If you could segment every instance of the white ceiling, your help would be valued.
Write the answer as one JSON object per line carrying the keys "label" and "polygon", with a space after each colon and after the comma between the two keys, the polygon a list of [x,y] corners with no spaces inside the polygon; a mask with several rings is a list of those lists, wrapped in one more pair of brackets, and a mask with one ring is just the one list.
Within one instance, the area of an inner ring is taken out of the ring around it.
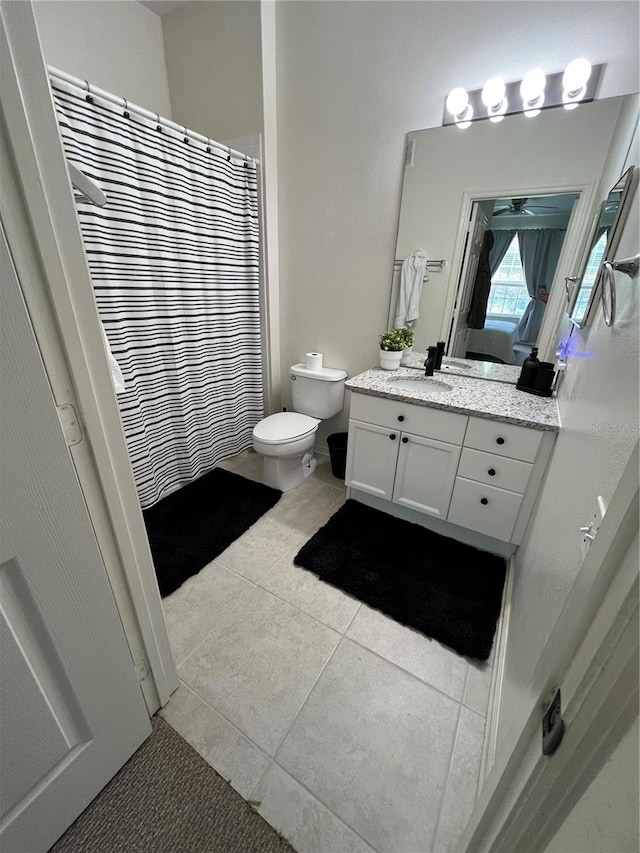
{"label": "white ceiling", "polygon": [[141,4],[156,14],[162,16],[186,4],[190,0],[138,0]]}

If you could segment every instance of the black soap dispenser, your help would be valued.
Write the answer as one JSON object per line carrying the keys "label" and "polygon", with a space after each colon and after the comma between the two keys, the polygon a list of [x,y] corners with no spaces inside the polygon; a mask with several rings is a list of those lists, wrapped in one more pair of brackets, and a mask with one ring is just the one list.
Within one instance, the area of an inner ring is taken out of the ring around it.
{"label": "black soap dispenser", "polygon": [[523,363],[521,371],[516,387],[522,390],[533,390],[538,373],[540,365],[539,359],[537,358],[538,348],[533,346],[531,353]]}

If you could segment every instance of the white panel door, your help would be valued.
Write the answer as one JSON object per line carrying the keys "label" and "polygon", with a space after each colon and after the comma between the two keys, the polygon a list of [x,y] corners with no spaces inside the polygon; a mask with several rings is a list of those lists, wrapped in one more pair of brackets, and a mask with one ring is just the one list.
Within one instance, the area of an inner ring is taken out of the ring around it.
{"label": "white panel door", "polygon": [[446,519],[456,476],[461,450],[461,446],[413,435],[402,434],[393,497],[394,502],[435,517]]}
{"label": "white panel door", "polygon": [[349,428],[346,479],[347,486],[352,487],[384,499],[391,500],[393,489],[400,432],[368,423],[351,420]]}
{"label": "white panel door", "polygon": [[448,355],[452,357],[464,357],[467,350],[467,342],[469,334],[468,320],[475,281],[485,233],[489,226],[489,221],[479,204],[475,202],[470,223],[464,260],[454,307],[452,323],[448,349]]}
{"label": "white panel door", "polygon": [[0,698],[0,849],[12,853],[47,851],[151,732],[150,723],[92,525],[57,416],[55,404],[4,235],[0,229],[0,293],[2,388],[1,420],[0,591],[0,660],[2,671]]}

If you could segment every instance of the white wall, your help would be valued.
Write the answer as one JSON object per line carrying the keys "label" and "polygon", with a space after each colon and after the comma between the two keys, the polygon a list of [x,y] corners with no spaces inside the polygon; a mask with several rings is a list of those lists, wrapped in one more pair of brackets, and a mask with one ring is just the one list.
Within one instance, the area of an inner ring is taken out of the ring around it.
{"label": "white wall", "polygon": [[576,805],[544,853],[637,853],[639,846],[638,819],[639,786],[638,779],[639,745],[638,718],[620,743],[614,753]]}
{"label": "white wall", "polygon": [[172,118],[160,18],[134,0],[39,0],[33,4],[44,55],[47,63],[153,111],[167,118]]}
{"label": "white wall", "polygon": [[[535,63],[557,71],[578,55],[587,54],[593,62],[607,62],[600,95],[604,97],[636,90],[638,82],[637,43],[638,17],[633,3],[605,2],[482,2],[329,2],[302,2],[280,2],[277,7],[279,226],[283,385],[286,394],[286,368],[311,349],[324,352],[326,365],[344,368],[352,375],[377,363],[377,335],[386,328],[399,206],[405,134],[412,129],[441,125],[445,94],[457,84],[478,89],[489,76],[500,73],[509,79],[520,79]],[[322,425],[325,433],[346,425],[346,415]]]}
{"label": "white wall", "polygon": [[263,130],[260,3],[253,0],[216,0],[216,2],[191,2],[162,18],[170,92],[175,121],[219,141],[258,134]]}
{"label": "white wall", "polygon": [[[530,711],[526,686],[581,564],[578,528],[588,523],[598,494],[609,502],[638,438],[638,375],[639,351],[638,318],[640,303],[639,282],[616,272],[617,317],[613,328],[605,326],[600,305],[595,308],[590,326],[583,330],[574,329],[571,339],[571,355],[558,399],[562,426],[544,483],[524,541],[516,553],[515,575],[501,708],[498,742],[507,749],[523,718]],[[618,249],[616,257],[630,257],[640,250],[640,201],[637,194]],[[640,162],[637,134],[626,164],[619,158],[613,170],[620,175],[629,164]]]}

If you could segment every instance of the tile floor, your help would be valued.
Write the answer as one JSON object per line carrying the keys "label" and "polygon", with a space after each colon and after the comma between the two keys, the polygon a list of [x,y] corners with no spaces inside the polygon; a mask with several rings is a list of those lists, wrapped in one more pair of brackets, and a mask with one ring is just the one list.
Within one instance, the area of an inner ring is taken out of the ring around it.
{"label": "tile floor", "polygon": [[[328,460],[322,458],[315,473],[278,503],[224,553],[164,601],[168,632],[182,683],[161,715],[301,853],[447,853],[455,849],[476,795],[492,666],[470,662],[443,646],[386,618],[292,564],[299,547],[345,502],[345,487],[332,476]],[[260,458],[249,450],[224,463],[224,467],[250,478],[260,479]]]}

